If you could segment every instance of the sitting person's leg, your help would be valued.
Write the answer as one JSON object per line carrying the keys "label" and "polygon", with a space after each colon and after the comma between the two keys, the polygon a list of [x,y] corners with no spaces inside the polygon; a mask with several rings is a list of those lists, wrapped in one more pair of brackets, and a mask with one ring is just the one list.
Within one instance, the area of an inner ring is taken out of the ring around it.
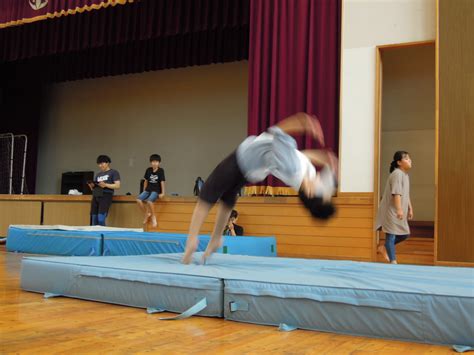
{"label": "sitting person's leg", "polygon": [[146,224],[150,218],[151,217],[150,213],[147,208],[143,201],[147,199],[149,197],[150,193],[147,191],[143,191],[137,198],[137,203],[140,209],[144,214],[144,217],[143,224]]}
{"label": "sitting person's leg", "polygon": [[151,216],[152,225],[155,229],[158,225],[155,213],[154,204],[155,202],[158,198],[158,193],[154,191],[152,192],[151,192],[149,197],[147,198],[146,203],[147,203],[146,207],[148,208],[149,212],[148,214]]}

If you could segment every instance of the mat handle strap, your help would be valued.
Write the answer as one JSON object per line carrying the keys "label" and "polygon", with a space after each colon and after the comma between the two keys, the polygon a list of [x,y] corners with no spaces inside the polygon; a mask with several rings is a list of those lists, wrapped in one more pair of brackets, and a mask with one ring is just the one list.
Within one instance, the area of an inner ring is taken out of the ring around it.
{"label": "mat handle strap", "polygon": [[146,310],[148,314],[161,313],[166,311],[165,309],[158,307],[148,307]]}
{"label": "mat handle strap", "polygon": [[452,347],[455,351],[459,353],[463,353],[469,351],[473,351],[474,349],[474,347],[470,346],[458,345],[453,345]]}
{"label": "mat handle strap", "polygon": [[241,302],[237,302],[231,301],[233,302],[229,302],[229,307],[231,312],[242,311],[248,311],[249,309],[249,305],[247,302],[239,301]]}
{"label": "mat handle strap", "polygon": [[203,298],[194,305],[182,313],[174,317],[160,318],[160,320],[179,320],[188,318],[198,313],[203,310],[207,307],[207,298]]}
{"label": "mat handle strap", "polygon": [[280,331],[288,332],[291,331],[298,329],[296,326],[285,324],[287,323],[280,323],[278,329]]}

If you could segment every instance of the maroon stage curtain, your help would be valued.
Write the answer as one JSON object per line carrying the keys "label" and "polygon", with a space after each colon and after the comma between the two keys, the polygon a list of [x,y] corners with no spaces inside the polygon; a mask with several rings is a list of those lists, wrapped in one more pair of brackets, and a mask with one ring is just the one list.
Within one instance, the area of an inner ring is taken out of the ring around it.
{"label": "maroon stage curtain", "polygon": [[[136,0],[128,5],[110,7],[99,11],[92,11],[0,29],[0,116],[6,118],[0,125],[0,132],[27,133],[30,138],[27,175],[29,192],[34,194],[35,186],[38,126],[48,101],[44,92],[45,84],[56,82],[146,71],[243,60],[248,58],[249,18],[249,0]],[[3,1],[28,1],[24,0],[0,0],[0,7]]]}
{"label": "maroon stage curtain", "polygon": [[39,21],[88,11],[101,9],[107,7],[134,1],[135,0],[0,0],[0,29],[12,26],[16,26]]}
{"label": "maroon stage curtain", "polygon": [[246,28],[217,30],[200,32],[133,42],[112,46],[101,47],[93,49],[28,59],[14,62],[8,62],[3,65],[8,76],[7,81],[14,81],[18,83],[27,83],[33,80],[39,83],[50,83],[144,72],[165,69],[177,68],[215,63],[224,63],[248,59],[248,27]]}
{"label": "maroon stage curtain", "polygon": [[122,6],[116,6],[98,11],[91,11],[69,16],[36,22],[31,24],[0,29],[0,61],[13,61],[42,56],[52,55],[89,50],[106,46],[113,46],[140,41],[205,32],[215,32],[234,29],[245,29],[248,34],[249,12],[249,0],[134,0],[136,2]]}
{"label": "maroon stage curtain", "polygon": [[[250,135],[259,134],[282,119],[294,113],[302,111],[317,115],[323,126],[327,147],[337,152],[338,144],[339,112],[341,8],[341,0],[251,0],[250,7],[249,72],[248,129]],[[290,189],[280,188],[283,184],[272,177],[259,186],[247,187],[246,192],[250,194],[265,194],[282,195],[290,193]],[[315,148],[315,144],[311,137],[301,137],[297,139],[300,149]]]}

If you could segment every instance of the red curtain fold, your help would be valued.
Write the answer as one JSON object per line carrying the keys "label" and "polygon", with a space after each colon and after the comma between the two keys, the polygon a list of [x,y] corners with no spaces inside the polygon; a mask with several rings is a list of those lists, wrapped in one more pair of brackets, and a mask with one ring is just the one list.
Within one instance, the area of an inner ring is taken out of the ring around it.
{"label": "red curtain fold", "polygon": [[125,6],[117,6],[98,11],[93,11],[25,25],[0,29],[0,61],[11,61],[41,56],[73,52],[106,46],[112,46],[127,43],[171,36],[184,35],[192,33],[247,27],[249,22],[249,0],[144,0],[136,1]]}
{"label": "red curtain fold", "polygon": [[[248,112],[248,133],[252,135],[259,134],[282,119],[294,113],[302,111],[317,115],[322,124],[325,135],[327,147],[337,152],[338,147],[339,123],[340,40],[341,26],[341,0],[251,0],[249,54],[249,89]],[[311,137],[299,137],[297,141],[300,148],[305,149],[317,147]],[[281,182],[272,177],[261,184],[265,186],[282,186]]]}

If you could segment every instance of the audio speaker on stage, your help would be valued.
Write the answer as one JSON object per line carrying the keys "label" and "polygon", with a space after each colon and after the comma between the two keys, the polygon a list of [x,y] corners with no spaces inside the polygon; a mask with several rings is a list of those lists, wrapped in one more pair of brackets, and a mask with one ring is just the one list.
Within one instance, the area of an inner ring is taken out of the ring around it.
{"label": "audio speaker on stage", "polygon": [[87,181],[93,180],[94,176],[94,171],[81,171],[79,172],[66,172],[62,174],[61,187],[61,194],[68,194],[69,190],[73,189],[77,189],[78,191],[83,193],[84,195],[88,195],[93,194],[87,184]]}

